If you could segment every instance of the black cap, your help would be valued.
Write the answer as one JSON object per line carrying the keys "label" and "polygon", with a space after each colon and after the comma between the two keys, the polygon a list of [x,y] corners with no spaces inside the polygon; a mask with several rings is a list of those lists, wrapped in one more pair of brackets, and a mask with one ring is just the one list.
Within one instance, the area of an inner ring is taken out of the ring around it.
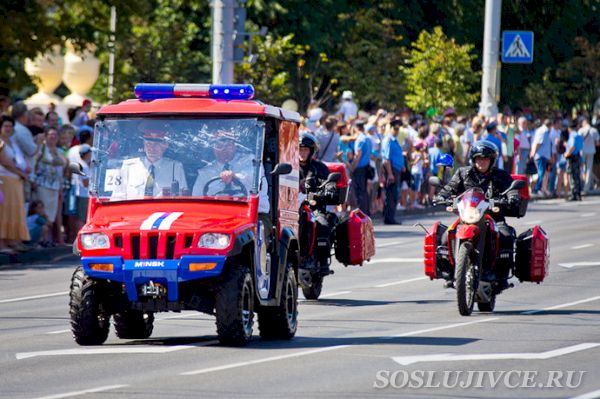
{"label": "black cap", "polygon": [[497,128],[497,122],[493,121],[489,123],[486,126],[486,130],[488,130],[489,131],[494,129]]}
{"label": "black cap", "polygon": [[391,121],[390,124],[392,127],[401,126],[402,124],[402,120],[398,119],[395,119]]}

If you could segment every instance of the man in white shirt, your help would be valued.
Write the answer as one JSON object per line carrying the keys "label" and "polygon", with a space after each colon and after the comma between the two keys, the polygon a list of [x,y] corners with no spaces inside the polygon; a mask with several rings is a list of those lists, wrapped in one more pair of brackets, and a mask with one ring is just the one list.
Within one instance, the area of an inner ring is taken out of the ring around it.
{"label": "man in white shirt", "polygon": [[139,199],[145,197],[176,196],[188,188],[183,165],[178,161],[162,157],[169,146],[165,131],[148,123],[142,126],[145,156],[128,159],[124,160],[120,170],[120,180],[116,180],[111,200]]}
{"label": "man in white shirt", "polygon": [[[219,131],[215,136],[215,140],[212,147],[215,158],[214,162],[198,170],[198,176],[193,186],[192,196],[204,196],[227,195],[242,196],[249,195],[253,184],[254,173],[253,169],[254,161],[254,154],[244,154],[237,151],[235,133],[227,131]],[[268,196],[268,187],[262,162],[260,166],[259,191],[259,213],[269,213],[270,207]]]}
{"label": "man in white shirt", "polygon": [[355,119],[358,115],[358,109],[357,105],[353,101],[353,95],[351,91],[344,91],[342,95],[342,103],[337,113],[337,115],[341,116],[341,119],[346,122]]}
{"label": "man in white shirt", "polygon": [[578,133],[583,137],[583,146],[582,153],[585,179],[585,183],[583,191],[586,193],[593,189],[594,180],[593,169],[593,162],[596,151],[596,146],[600,145],[600,137],[597,129],[591,126],[587,117],[583,117],[582,120],[582,126]]}

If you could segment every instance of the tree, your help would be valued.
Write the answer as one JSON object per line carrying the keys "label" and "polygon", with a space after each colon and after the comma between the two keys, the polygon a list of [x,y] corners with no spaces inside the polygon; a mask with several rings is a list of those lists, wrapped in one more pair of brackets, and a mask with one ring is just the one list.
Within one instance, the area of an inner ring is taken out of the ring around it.
{"label": "tree", "polygon": [[600,43],[593,44],[583,37],[577,37],[575,40],[575,56],[558,67],[557,76],[565,87],[570,88],[565,93],[565,100],[562,102],[571,107],[577,107],[591,112],[595,102],[600,95]]}
{"label": "tree", "polygon": [[419,111],[432,107],[438,110],[451,106],[455,107],[459,112],[472,110],[478,98],[478,94],[473,88],[478,81],[480,73],[473,70],[471,65],[476,56],[470,53],[474,49],[471,44],[460,45],[456,43],[454,39],[448,39],[440,27],[435,27],[432,33],[425,31],[421,32],[417,41],[413,43],[406,62],[407,66],[400,66],[401,71],[405,74],[407,90],[406,103],[413,109]]}

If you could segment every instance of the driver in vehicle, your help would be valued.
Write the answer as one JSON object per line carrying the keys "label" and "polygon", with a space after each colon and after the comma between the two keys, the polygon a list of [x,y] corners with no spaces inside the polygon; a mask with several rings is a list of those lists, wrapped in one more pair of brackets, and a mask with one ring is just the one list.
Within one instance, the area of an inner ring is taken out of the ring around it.
{"label": "driver in vehicle", "polygon": [[133,199],[145,197],[176,196],[188,188],[182,163],[163,156],[169,146],[166,136],[166,128],[162,129],[153,121],[143,121],[138,128],[143,132],[143,143],[144,157],[136,157],[124,160],[120,170],[119,179],[115,179],[112,199]]}
{"label": "driver in vehicle", "polygon": [[[494,143],[483,140],[475,143],[470,152],[471,165],[459,168],[446,186],[442,188],[438,196],[433,201],[437,203],[442,203],[454,196],[459,195],[472,188],[478,187],[487,193],[491,182],[493,189],[492,197],[497,198],[510,187],[513,180],[509,173],[494,166],[500,152]],[[512,251],[516,234],[514,229],[505,222],[505,214],[508,209],[501,208],[500,212],[492,215],[500,236],[500,250],[510,251],[511,257],[504,258],[500,255],[501,260],[497,264],[496,270],[499,275],[495,276],[492,270],[487,270],[483,280],[493,281],[497,278],[502,286],[508,286],[507,280],[510,267],[512,263]],[[509,208],[518,208],[520,203],[519,190],[512,190],[507,193]],[[443,242],[447,244],[447,233],[444,233]]]}

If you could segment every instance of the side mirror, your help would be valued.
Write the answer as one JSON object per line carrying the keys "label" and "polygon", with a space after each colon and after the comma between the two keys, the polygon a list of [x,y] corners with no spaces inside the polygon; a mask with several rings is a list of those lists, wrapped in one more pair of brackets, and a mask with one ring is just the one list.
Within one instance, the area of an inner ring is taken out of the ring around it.
{"label": "side mirror", "polygon": [[83,169],[81,165],[77,162],[71,162],[69,165],[69,169],[71,173],[76,174],[81,176],[85,176],[84,172],[83,174]]}
{"label": "side mirror", "polygon": [[439,187],[441,186],[441,182],[439,178],[435,176],[431,176],[428,181],[431,186],[435,187]]}
{"label": "side mirror", "polygon": [[334,173],[330,173],[327,178],[326,183],[337,183],[341,178],[341,174],[338,172],[332,172]]}
{"label": "side mirror", "polygon": [[285,163],[281,163],[276,165],[274,169],[271,173],[271,175],[275,176],[276,175],[286,175],[291,173],[292,172],[292,168],[291,164]]}

